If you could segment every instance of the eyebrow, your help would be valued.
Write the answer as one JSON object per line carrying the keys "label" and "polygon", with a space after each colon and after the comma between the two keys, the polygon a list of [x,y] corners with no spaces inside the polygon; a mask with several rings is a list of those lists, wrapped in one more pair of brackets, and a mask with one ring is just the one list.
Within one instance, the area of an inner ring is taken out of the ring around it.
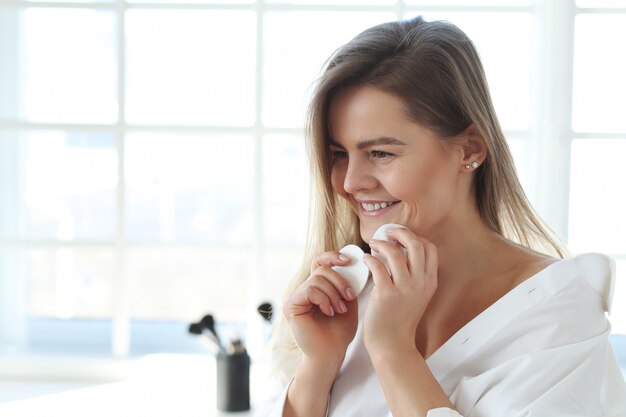
{"label": "eyebrow", "polygon": [[[357,144],[357,149],[361,150],[372,147],[376,146],[385,145],[389,145],[406,146],[407,144],[397,139],[390,137],[378,137],[380,138],[375,138],[363,141]],[[344,147],[338,143],[333,139],[331,137],[330,141],[330,145],[342,148]]]}

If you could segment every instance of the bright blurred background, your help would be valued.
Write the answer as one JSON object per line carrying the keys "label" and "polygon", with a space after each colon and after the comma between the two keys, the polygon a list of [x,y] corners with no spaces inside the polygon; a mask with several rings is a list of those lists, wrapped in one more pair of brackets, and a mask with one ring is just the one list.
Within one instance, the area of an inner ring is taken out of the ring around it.
{"label": "bright blurred background", "polygon": [[[80,358],[83,364],[105,358],[130,359],[158,352],[202,353],[204,348],[186,332],[188,323],[211,311],[224,328],[245,333],[254,355],[263,350],[262,321],[255,309],[263,301],[276,301],[299,264],[304,240],[308,195],[307,165],[303,143],[303,123],[309,90],[329,54],[365,28],[378,23],[417,15],[454,22],[474,40],[481,54],[498,114],[510,143],[525,191],[539,212],[575,254],[590,251],[607,253],[617,259],[618,277],[612,319],[614,335],[626,334],[626,52],[626,0],[131,0],[0,0],[0,365],[0,379],[24,376],[71,377],[77,368],[69,366],[51,371],[38,360]],[[615,335],[619,356],[626,359],[626,344]]]}

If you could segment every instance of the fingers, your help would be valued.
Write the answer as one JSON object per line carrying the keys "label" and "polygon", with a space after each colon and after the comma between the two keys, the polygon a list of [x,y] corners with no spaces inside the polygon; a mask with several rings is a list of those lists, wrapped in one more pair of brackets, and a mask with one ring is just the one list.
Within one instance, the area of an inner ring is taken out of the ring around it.
{"label": "fingers", "polygon": [[329,316],[335,316],[335,310],[332,305],[331,298],[326,295],[322,290],[313,286],[311,286],[306,289],[305,293],[307,298],[311,305],[316,305],[325,314]]}
{"label": "fingers", "polygon": [[[423,277],[429,279],[436,281],[438,264],[437,249],[435,245],[425,239],[418,237],[408,229],[398,228],[388,230],[388,237],[406,249],[406,260],[399,247],[394,243],[378,240],[374,240],[370,242],[370,247],[383,255],[387,261],[391,277],[394,283],[401,284],[413,280],[417,277]],[[373,269],[371,274],[375,275]]]}
{"label": "fingers", "polygon": [[318,307],[321,312],[328,316],[333,316],[338,313],[342,314],[347,312],[347,307],[344,300],[350,301],[356,298],[346,279],[342,277],[339,273],[326,266],[322,266],[317,268],[313,274],[289,297],[285,304],[286,313],[293,315],[309,314],[314,307]]}
{"label": "fingers", "polygon": [[426,259],[425,244],[425,239],[420,238],[407,229],[403,229],[401,233],[388,234],[390,237],[406,248],[406,265],[411,275],[420,274],[418,275],[424,276]]}
{"label": "fingers", "polygon": [[317,255],[312,260],[310,272],[312,273],[322,266],[329,267],[337,265],[344,266],[350,263],[350,258],[336,251],[330,252],[324,252]]}
{"label": "fingers", "polygon": [[363,258],[364,262],[371,271],[373,281],[375,286],[382,289],[387,288],[393,285],[392,279],[384,263],[379,259],[371,255],[366,253]]}
{"label": "fingers", "polygon": [[370,243],[370,247],[381,254],[385,264],[387,264],[388,272],[391,276],[394,282],[398,282],[408,278],[407,263],[403,254],[396,244],[380,240],[372,240]]}
{"label": "fingers", "polygon": [[347,299],[346,294],[346,289],[348,285],[344,278],[342,277],[335,271],[321,267],[316,274],[308,278],[311,282],[309,288],[315,288],[320,290],[325,296],[333,308],[334,312],[341,313],[345,313],[347,309],[346,305],[342,299]]}

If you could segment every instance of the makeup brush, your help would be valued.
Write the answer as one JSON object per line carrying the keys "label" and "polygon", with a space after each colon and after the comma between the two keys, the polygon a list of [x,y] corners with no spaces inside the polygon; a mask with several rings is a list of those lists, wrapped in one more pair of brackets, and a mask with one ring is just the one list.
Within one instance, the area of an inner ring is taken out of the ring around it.
{"label": "makeup brush", "polygon": [[216,350],[218,352],[224,350],[217,339],[216,339],[214,334],[210,333],[205,333],[202,325],[198,322],[199,323],[191,323],[188,329],[189,333],[196,335],[200,338],[201,342],[212,350]]}
{"label": "makeup brush", "polygon": [[260,304],[257,309],[258,312],[266,321],[271,322],[273,313],[272,304],[268,302],[263,302],[265,303]]}
{"label": "makeup brush", "polygon": [[199,323],[203,328],[208,330],[215,338],[221,350],[223,350],[223,346],[221,342],[220,338],[215,328],[215,322],[214,317],[210,314],[208,314],[203,317]]}
{"label": "makeup brush", "polygon": [[191,323],[189,326],[189,330],[188,328],[189,333],[193,334],[198,335],[202,334],[202,327],[200,323]]}

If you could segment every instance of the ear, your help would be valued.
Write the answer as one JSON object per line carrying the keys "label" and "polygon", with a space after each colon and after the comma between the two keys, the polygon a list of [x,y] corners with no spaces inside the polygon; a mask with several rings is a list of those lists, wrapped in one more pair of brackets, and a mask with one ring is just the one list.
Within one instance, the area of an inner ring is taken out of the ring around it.
{"label": "ear", "polygon": [[474,124],[473,123],[457,137],[456,143],[461,151],[460,169],[464,171],[472,171],[478,168],[485,160],[487,156],[487,146],[482,136]]}

